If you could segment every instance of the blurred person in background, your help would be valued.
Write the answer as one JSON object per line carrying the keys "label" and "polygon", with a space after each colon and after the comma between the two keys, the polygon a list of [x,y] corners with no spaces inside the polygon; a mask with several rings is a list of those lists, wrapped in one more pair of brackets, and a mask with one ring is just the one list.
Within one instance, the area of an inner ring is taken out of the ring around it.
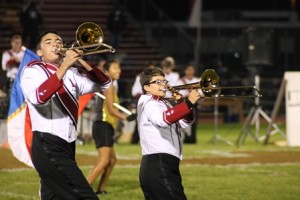
{"label": "blurred person in background", "polygon": [[[169,86],[173,86],[178,85],[178,80],[179,82],[180,77],[179,73],[174,71],[175,69],[176,64],[174,58],[170,56],[166,57],[161,61],[161,67],[165,75],[165,78],[168,82],[169,80]],[[168,91],[167,90],[166,97],[166,98],[170,98],[172,97],[172,93]]]}
{"label": "blurred person in background", "polygon": [[[106,187],[108,181],[117,160],[115,151],[113,147],[114,143],[114,136],[117,125],[118,120],[126,120],[130,121],[135,119],[137,117],[133,114],[128,116],[128,115],[121,112],[114,106],[114,103],[119,104],[119,100],[115,86],[112,83],[111,86],[102,93],[105,97],[105,101],[101,98],[97,97],[96,102],[96,116],[92,128],[92,135],[95,142],[96,148],[98,153],[98,157],[94,165],[87,178],[89,184],[93,184],[100,174],[102,174],[96,189],[96,194],[107,194]],[[112,60],[106,62],[103,67],[106,74],[111,77],[112,81],[119,80],[121,73],[121,69],[120,64],[117,60]]]}
{"label": "blurred person in background", "polygon": [[25,50],[25,47],[23,47],[22,38],[20,34],[16,34],[12,36],[10,42],[11,48],[9,49],[4,51],[2,55],[2,69],[7,72],[6,73],[7,80],[5,86],[5,90],[8,91],[9,91],[12,85],[13,80],[15,79],[18,72],[19,66],[23,58]]}
{"label": "blurred person in background", "polygon": [[34,49],[35,48],[36,40],[39,34],[39,30],[40,26],[42,23],[42,16],[35,2],[33,1],[29,1],[22,9],[19,15],[20,21],[22,28],[23,32],[22,37],[24,41],[24,43],[28,44],[30,49]]}
{"label": "blurred person in background", "polygon": [[[194,117],[195,115],[195,119],[192,125],[186,128],[182,129],[182,135],[184,143],[196,143],[196,138],[197,120],[197,106],[195,106],[193,110],[195,112]],[[184,72],[184,76],[180,78],[179,82],[178,80],[178,85],[183,85],[187,84],[196,83],[200,81],[200,78],[195,76],[196,69],[194,65],[192,64],[188,64],[185,68]],[[182,97],[187,97],[191,90],[180,90],[179,93],[184,96]]]}
{"label": "blurred person in background", "polygon": [[122,35],[127,26],[127,17],[123,7],[118,4],[117,5],[113,11],[113,12],[110,13],[107,20],[107,28],[109,31],[110,32],[111,44],[114,48],[118,48],[122,37]]}
{"label": "blurred person in background", "polygon": [[168,80],[170,86],[173,86],[178,84],[178,81],[180,77],[179,73],[175,71],[176,64],[174,58],[169,56],[163,59],[161,63],[161,67],[165,75],[166,80]]}

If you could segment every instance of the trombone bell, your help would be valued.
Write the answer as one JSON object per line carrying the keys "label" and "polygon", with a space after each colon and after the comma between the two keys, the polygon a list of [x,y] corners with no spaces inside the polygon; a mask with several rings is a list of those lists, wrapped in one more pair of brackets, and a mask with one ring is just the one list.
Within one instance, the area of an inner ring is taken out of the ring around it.
{"label": "trombone bell", "polygon": [[210,97],[216,97],[221,93],[220,84],[220,79],[215,70],[211,69],[207,69],[201,74],[200,81],[200,87],[205,96]]}
{"label": "trombone bell", "polygon": [[177,86],[169,87],[170,91],[173,92],[180,90],[187,90],[196,89],[200,89],[206,97],[216,97],[220,94],[221,90],[219,86],[220,84],[220,79],[215,70],[211,69],[206,69],[202,74],[200,78],[200,81],[194,83],[181,85]]}
{"label": "trombone bell", "polygon": [[73,50],[78,49],[83,51],[82,55],[88,55],[107,52],[114,53],[115,49],[111,46],[104,43],[103,42],[103,32],[100,27],[96,24],[92,22],[84,22],[77,28],[76,33],[76,39],[77,45],[76,47],[74,43],[70,48],[66,48],[56,49],[55,52],[65,55],[66,50]]}
{"label": "trombone bell", "polygon": [[[101,45],[103,41],[103,32],[100,27],[96,24],[92,22],[84,22],[86,23],[82,23],[77,29],[76,34],[76,40],[79,46],[81,46],[84,50],[88,51],[92,51],[97,49],[100,48]],[[93,45],[95,44],[99,44],[98,46],[92,47],[85,47],[88,45]]]}

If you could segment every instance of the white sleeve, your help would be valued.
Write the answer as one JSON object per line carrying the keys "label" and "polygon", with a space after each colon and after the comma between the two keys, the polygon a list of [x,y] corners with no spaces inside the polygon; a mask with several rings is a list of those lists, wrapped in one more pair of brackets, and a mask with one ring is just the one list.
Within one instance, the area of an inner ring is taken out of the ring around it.
{"label": "white sleeve", "polygon": [[37,97],[36,93],[37,89],[47,78],[45,72],[41,73],[38,68],[34,67],[25,67],[22,73],[21,78],[21,84],[20,84],[24,95],[27,100],[33,104],[34,104],[36,105],[40,103],[37,101]]}
{"label": "white sleeve", "polygon": [[134,84],[133,84],[131,92],[133,97],[135,97],[135,96],[143,94],[142,88],[140,84],[140,76],[138,76],[140,75],[136,76]]}
{"label": "white sleeve", "polygon": [[7,51],[3,53],[2,56],[2,68],[5,72],[7,69],[6,62],[7,64],[7,62],[10,58],[10,56],[8,52]]}
{"label": "white sleeve", "polygon": [[145,104],[144,109],[143,111],[146,116],[151,123],[155,126],[164,127],[169,127],[169,124],[166,123],[163,118],[163,113],[166,109],[166,106],[163,104],[159,103],[155,101],[151,101],[151,100]]}

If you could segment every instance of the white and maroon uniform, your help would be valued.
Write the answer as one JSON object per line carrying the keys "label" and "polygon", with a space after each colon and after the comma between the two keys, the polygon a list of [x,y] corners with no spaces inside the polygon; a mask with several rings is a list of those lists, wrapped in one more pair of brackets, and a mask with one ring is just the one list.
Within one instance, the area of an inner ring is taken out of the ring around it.
{"label": "white and maroon uniform", "polygon": [[[48,63],[33,61],[24,68],[21,79],[21,87],[29,107],[32,124],[32,131],[48,132],[49,133],[57,136],[69,142],[76,141],[76,124],[73,123],[78,119],[72,119],[72,117],[65,112],[59,100],[59,96],[55,94],[57,93],[61,87],[64,87],[70,97],[71,97],[69,103],[73,102],[78,104],[79,95],[96,92],[108,88],[111,82],[110,78],[103,74],[99,73],[102,80],[98,80],[98,84],[92,81],[86,76],[79,73],[77,69],[73,67],[68,70],[64,76],[62,81],[59,81],[55,73],[57,69],[57,67]],[[97,71],[94,67],[90,74],[94,73],[96,75]],[[79,112],[75,110],[74,113]]]}
{"label": "white and maroon uniform", "polygon": [[78,101],[79,95],[96,92],[108,88],[111,83],[111,79],[102,72],[95,68],[91,71],[80,74],[76,68],[72,67],[68,69],[60,82],[55,72],[59,69],[51,64],[39,61],[32,61],[25,66],[21,76],[21,87],[27,103],[31,120],[33,136],[31,150],[31,156],[32,162],[41,179],[41,186],[40,191],[41,199],[98,199],[76,163],[75,156],[75,150],[76,130],[78,107]]}
{"label": "white and maroon uniform", "polygon": [[138,98],[143,92],[142,87],[140,83],[140,74],[138,74],[135,79],[134,84],[132,86],[131,92],[132,96]]}
{"label": "white and maroon uniform", "polygon": [[12,50],[8,50],[3,52],[2,57],[2,69],[7,72],[6,73],[7,78],[14,80],[15,79],[18,72],[19,64],[21,63],[18,63],[13,60],[12,61],[12,57],[16,57],[17,58],[21,61],[24,55],[24,50],[23,48],[18,52],[16,52]]}
{"label": "white and maroon uniform", "polygon": [[188,114],[193,114],[185,102],[179,104],[173,107],[166,101],[156,96],[150,95],[142,95],[138,102],[138,122],[140,138],[142,150],[142,155],[145,155],[157,153],[167,153],[176,157],[182,160],[182,146],[180,140],[180,128],[185,128],[190,125],[193,121],[193,115]]}
{"label": "white and maroon uniform", "polygon": [[193,122],[193,118],[194,118],[191,106],[187,102],[183,102],[173,107],[166,101],[156,96],[150,95],[142,95],[138,102],[138,123],[140,139],[140,143],[142,150],[142,158],[140,170],[140,184],[144,194],[145,199],[186,199],[181,181],[181,177],[179,169],[179,164],[182,157],[182,146],[180,136],[180,128],[184,128]]}

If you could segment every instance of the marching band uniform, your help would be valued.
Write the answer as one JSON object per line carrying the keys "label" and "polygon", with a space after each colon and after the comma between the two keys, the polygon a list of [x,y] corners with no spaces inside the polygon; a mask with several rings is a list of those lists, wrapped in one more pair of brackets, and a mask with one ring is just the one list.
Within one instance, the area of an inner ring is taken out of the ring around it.
{"label": "marching band uniform", "polygon": [[21,87],[28,105],[33,133],[33,138],[31,151],[32,161],[41,178],[41,196],[50,199],[57,197],[61,199],[98,199],[87,182],[81,171],[78,167],[75,160],[75,147],[78,104],[79,95],[100,91],[109,87],[111,83],[111,79],[98,69],[94,68],[90,71],[85,71],[85,74],[80,74],[76,67],[69,68],[61,81],[56,77],[57,66],[41,61],[33,61],[26,65],[22,72],[21,81]]}
{"label": "marching band uniform", "polygon": [[8,71],[6,73],[7,78],[11,79],[9,80],[14,80],[16,77],[18,70],[20,62],[17,62],[14,60],[10,58],[17,58],[21,61],[24,55],[24,51],[25,52],[23,48],[20,48],[22,49],[18,52],[16,52],[11,49],[12,50],[7,50],[3,52],[2,59],[2,68],[4,71]]}
{"label": "marching band uniform", "polygon": [[140,74],[138,74],[138,76],[137,74],[133,85],[131,91],[132,96],[136,98],[139,98],[142,93],[143,93],[142,88],[140,84]]}
{"label": "marching band uniform", "polygon": [[181,183],[181,177],[179,169],[179,163],[182,158],[182,145],[180,137],[180,128],[185,128],[193,122],[194,116],[192,110],[193,105],[188,101],[183,102],[178,104],[173,107],[165,100],[155,95],[145,94],[140,97],[138,104],[138,115],[140,140],[140,144],[142,148],[142,160],[140,170],[140,183],[146,199],[178,199],[182,200],[186,198],[183,187]]}

